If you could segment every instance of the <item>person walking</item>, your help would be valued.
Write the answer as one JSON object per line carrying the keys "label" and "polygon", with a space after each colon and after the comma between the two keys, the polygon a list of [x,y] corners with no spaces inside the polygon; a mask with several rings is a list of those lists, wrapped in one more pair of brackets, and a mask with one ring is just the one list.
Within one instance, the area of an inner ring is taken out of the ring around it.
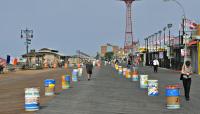
{"label": "person walking", "polygon": [[155,58],[153,61],[154,72],[157,73],[159,64],[159,61]]}
{"label": "person walking", "polygon": [[190,99],[190,95],[189,97],[191,83],[191,79],[192,69],[190,61],[186,61],[185,64],[183,64],[181,72],[181,79],[183,82],[184,90],[185,94],[185,98],[188,102]]}
{"label": "person walking", "polygon": [[92,62],[88,61],[90,62],[87,62],[86,66],[86,70],[88,75],[88,81],[92,79],[91,78],[93,66]]}

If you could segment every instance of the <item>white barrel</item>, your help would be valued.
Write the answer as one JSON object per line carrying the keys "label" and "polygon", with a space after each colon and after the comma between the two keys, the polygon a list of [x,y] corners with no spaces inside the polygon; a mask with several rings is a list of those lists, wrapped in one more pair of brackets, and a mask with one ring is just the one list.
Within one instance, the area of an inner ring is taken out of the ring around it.
{"label": "white barrel", "polygon": [[140,75],[140,88],[147,88],[148,84],[148,75]]}
{"label": "white barrel", "polygon": [[78,68],[78,76],[81,77],[82,76],[83,68]]}
{"label": "white barrel", "polygon": [[122,66],[119,66],[118,74],[121,75],[123,74],[123,71]]}
{"label": "white barrel", "polygon": [[40,105],[38,104],[40,104],[39,101],[40,96],[39,89],[40,88],[25,88],[25,106],[24,106],[26,111],[34,111],[39,110]]}
{"label": "white barrel", "polygon": [[126,72],[127,68],[123,68],[123,75],[126,76]]}
{"label": "white barrel", "polygon": [[159,92],[158,91],[158,80],[148,80],[148,96],[158,96]]}
{"label": "white barrel", "polygon": [[72,80],[73,82],[77,82],[78,80],[77,75],[78,77],[78,69],[73,69],[72,74]]}

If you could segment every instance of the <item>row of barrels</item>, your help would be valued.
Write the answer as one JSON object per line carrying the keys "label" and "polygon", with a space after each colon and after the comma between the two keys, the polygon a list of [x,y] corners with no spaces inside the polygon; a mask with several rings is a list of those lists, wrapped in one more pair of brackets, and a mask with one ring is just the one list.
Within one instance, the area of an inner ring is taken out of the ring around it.
{"label": "row of barrels", "polygon": [[[40,101],[39,103],[40,95],[40,88],[38,87],[35,87],[31,88],[25,88],[25,106],[24,104],[25,111],[36,111],[40,109]],[[77,68],[79,69],[73,69],[72,74],[72,76],[69,75],[65,75],[61,76],[61,81],[63,91],[64,90],[69,89],[70,87],[71,82],[76,82],[78,81],[78,77],[82,76],[83,69],[81,68]],[[56,80],[54,79],[47,79],[45,80],[44,81],[45,92],[45,96],[54,96],[55,94],[55,87],[57,84],[56,85]]]}
{"label": "row of barrels", "polygon": [[[131,79],[133,81],[139,81],[140,83],[140,88],[147,88],[148,92],[147,91],[148,96],[157,96],[159,95],[158,80],[149,80],[149,76],[147,75],[142,75],[144,74],[139,75],[138,71],[138,67],[128,68],[120,66],[116,64],[114,64],[113,67],[117,70],[120,77],[123,76],[128,79]],[[176,84],[174,85],[167,85],[165,89],[166,103],[166,105],[167,109],[179,109],[180,107],[180,86]]]}

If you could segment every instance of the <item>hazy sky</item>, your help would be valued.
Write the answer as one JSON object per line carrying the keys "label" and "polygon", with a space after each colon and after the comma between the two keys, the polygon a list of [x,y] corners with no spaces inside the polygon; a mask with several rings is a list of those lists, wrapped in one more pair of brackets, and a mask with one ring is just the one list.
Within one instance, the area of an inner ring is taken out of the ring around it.
{"label": "hazy sky", "polygon": [[[26,52],[24,43],[24,39],[20,39],[20,30],[28,28],[34,30],[34,37],[32,41],[31,47],[37,50],[44,47],[50,47],[58,50],[66,55],[70,55],[75,54],[75,51],[79,49],[90,54],[95,55],[100,49],[100,45],[107,43],[123,46],[124,41],[125,23],[125,5],[123,2],[115,0],[0,0],[0,56],[4,57],[8,54],[15,56],[19,56]],[[144,42],[144,38],[162,29],[166,24],[171,23],[173,24],[173,35],[178,35],[178,29],[182,14],[182,10],[173,2],[163,2],[163,0],[142,0],[133,4],[133,16],[134,24],[133,22],[134,36],[142,42]],[[200,22],[199,6],[200,0],[177,0],[182,4],[185,9],[187,17],[196,21],[196,22]]]}

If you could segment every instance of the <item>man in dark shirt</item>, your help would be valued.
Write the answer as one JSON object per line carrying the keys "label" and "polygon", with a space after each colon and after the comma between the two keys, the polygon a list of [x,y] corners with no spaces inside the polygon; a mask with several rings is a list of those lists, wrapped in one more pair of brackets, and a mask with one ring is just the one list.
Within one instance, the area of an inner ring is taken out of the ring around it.
{"label": "man in dark shirt", "polygon": [[92,73],[93,65],[91,61],[86,64],[86,69],[88,76],[88,82],[91,78]]}

